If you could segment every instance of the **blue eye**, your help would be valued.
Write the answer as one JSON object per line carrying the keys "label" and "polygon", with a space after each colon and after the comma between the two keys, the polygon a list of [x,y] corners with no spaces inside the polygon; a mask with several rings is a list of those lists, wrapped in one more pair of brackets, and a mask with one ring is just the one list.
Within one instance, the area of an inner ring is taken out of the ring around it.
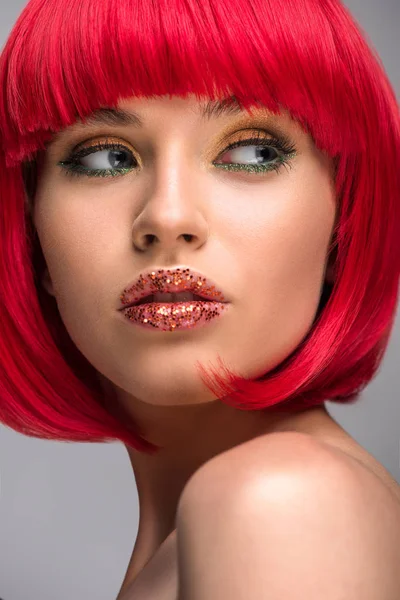
{"label": "blue eye", "polygon": [[[236,150],[237,160],[250,160],[253,153],[254,157],[250,164],[243,164],[240,162],[213,162],[214,166],[230,171],[246,171],[250,173],[264,173],[275,169],[277,173],[282,166],[291,167],[291,161],[297,154],[296,147],[292,144],[288,138],[267,138],[263,132],[259,132],[256,137],[251,138],[238,141],[232,144],[224,151],[223,155],[227,153],[232,156],[235,152],[235,149],[243,148],[243,150]],[[255,151],[244,150],[244,148],[254,148]],[[259,142],[263,139],[263,143]]]}
{"label": "blue eye", "polygon": [[[211,164],[217,168],[233,171],[245,171],[249,173],[264,173],[275,169],[277,173],[282,166],[290,166],[290,162],[297,154],[296,148],[287,137],[275,138],[261,131],[254,137],[240,140],[228,146],[219,156],[223,157],[226,153],[234,155],[236,149],[243,148],[243,150],[236,150],[237,160],[250,160],[250,164],[243,164],[239,162],[219,162],[215,161]],[[84,148],[70,155],[67,160],[57,163],[63,168],[66,175],[71,176],[106,177],[113,177],[127,174],[136,168],[138,164],[131,151],[122,144],[98,142],[98,144]],[[255,152],[244,149],[246,148],[255,148]],[[107,162],[113,166],[107,168]],[[254,152],[254,157],[252,161],[251,156]]]}
{"label": "blue eye", "polygon": [[[126,174],[132,170],[138,164],[132,153],[128,148],[121,144],[100,142],[95,145],[84,148],[77,152],[70,155],[66,161],[59,162],[58,165],[64,168],[66,174],[70,176],[78,176],[85,175],[89,177],[106,177]],[[106,166],[107,161],[112,164],[111,168]],[[98,166],[92,166],[97,160]]]}

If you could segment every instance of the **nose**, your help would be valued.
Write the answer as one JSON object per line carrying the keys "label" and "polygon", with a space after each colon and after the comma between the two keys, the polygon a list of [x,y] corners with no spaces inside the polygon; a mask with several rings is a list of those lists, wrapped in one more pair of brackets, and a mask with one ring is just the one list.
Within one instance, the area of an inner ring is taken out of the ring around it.
{"label": "nose", "polygon": [[158,252],[177,253],[181,247],[186,249],[190,243],[191,250],[196,250],[206,242],[209,236],[209,225],[199,205],[193,197],[193,193],[189,198],[188,193],[177,193],[176,186],[173,191],[160,193],[149,200],[141,213],[134,221],[132,232],[133,243],[136,249],[143,252],[157,247]]}

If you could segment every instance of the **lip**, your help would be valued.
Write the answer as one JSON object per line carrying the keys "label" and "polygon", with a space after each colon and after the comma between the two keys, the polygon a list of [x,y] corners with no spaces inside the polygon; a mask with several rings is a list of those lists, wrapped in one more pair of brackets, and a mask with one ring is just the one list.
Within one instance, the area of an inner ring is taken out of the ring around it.
{"label": "lip", "polygon": [[120,296],[120,301],[121,307],[117,310],[123,310],[135,304],[145,297],[159,292],[166,293],[175,293],[183,291],[188,291],[201,297],[202,299],[225,303],[229,302],[224,293],[215,282],[201,273],[193,270],[189,267],[182,266],[167,269],[162,267],[154,268],[141,273],[137,278],[126,286]]}

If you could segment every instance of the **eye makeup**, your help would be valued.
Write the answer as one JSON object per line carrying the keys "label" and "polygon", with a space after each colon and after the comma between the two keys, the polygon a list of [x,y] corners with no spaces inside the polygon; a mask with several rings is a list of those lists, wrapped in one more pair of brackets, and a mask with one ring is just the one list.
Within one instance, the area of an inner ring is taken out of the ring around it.
{"label": "eye makeup", "polygon": [[[293,140],[279,127],[272,125],[265,129],[256,129],[258,124],[253,121],[247,124],[252,126],[237,132],[232,143],[224,146],[227,136],[222,134],[222,140],[213,151],[218,156],[211,162],[214,168],[222,169],[233,172],[239,171],[251,174],[264,174],[274,170],[278,173],[282,166],[290,167],[293,159],[297,154],[297,149]],[[104,140],[78,144],[68,155],[66,159],[56,163],[63,169],[63,173],[69,177],[112,177],[123,176],[141,168],[132,148],[113,136],[106,136]],[[237,153],[251,147],[255,149],[256,158],[248,164],[243,164],[242,160],[221,161],[226,153]],[[94,156],[100,154],[114,164],[109,168],[92,168],[82,163],[86,157]],[[207,151],[209,157],[212,151]]]}

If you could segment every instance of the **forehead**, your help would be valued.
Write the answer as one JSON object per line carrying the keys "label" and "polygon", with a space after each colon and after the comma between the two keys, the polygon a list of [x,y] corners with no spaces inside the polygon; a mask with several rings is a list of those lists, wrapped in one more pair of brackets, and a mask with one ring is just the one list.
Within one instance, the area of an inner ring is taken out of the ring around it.
{"label": "forehead", "polygon": [[155,111],[160,110],[174,111],[196,116],[202,123],[230,116],[247,115],[254,111],[272,114],[266,108],[259,105],[253,105],[250,110],[246,110],[235,96],[228,96],[221,99],[198,99],[191,94],[188,98],[165,96],[146,98],[139,98],[135,97],[121,100],[115,108],[109,107],[102,107],[95,110],[83,120],[78,119],[77,124],[83,123],[89,125],[109,125],[113,126],[128,125],[139,128],[145,126],[146,120],[144,115],[147,110]]}
{"label": "forehead", "polygon": [[127,110],[130,114],[138,117],[138,125],[144,125],[139,115],[134,111],[139,111],[148,108],[156,109],[161,107],[184,112],[188,112],[197,116],[202,120],[210,120],[218,118],[222,116],[233,116],[241,114],[244,110],[239,101],[234,95],[228,96],[218,99],[197,98],[194,94],[190,94],[185,97],[171,96],[166,95],[157,97],[147,98],[127,98],[120,101],[117,110],[122,111]]}
{"label": "forehead", "polygon": [[244,107],[234,95],[219,99],[199,98],[192,94],[185,97],[173,96],[132,97],[120,99],[116,107],[101,107],[94,110],[83,118],[77,118],[74,123],[54,135],[50,144],[56,143],[63,135],[63,131],[74,132],[86,127],[93,128],[102,126],[144,128],[157,111],[165,112],[165,117],[172,112],[194,116],[198,119],[200,127],[208,122],[215,122],[219,119],[230,117],[241,117],[246,120],[253,116],[261,116],[267,118],[279,128],[278,121],[299,129],[301,125],[292,119],[289,112],[281,107],[280,112],[275,114],[259,103]]}

